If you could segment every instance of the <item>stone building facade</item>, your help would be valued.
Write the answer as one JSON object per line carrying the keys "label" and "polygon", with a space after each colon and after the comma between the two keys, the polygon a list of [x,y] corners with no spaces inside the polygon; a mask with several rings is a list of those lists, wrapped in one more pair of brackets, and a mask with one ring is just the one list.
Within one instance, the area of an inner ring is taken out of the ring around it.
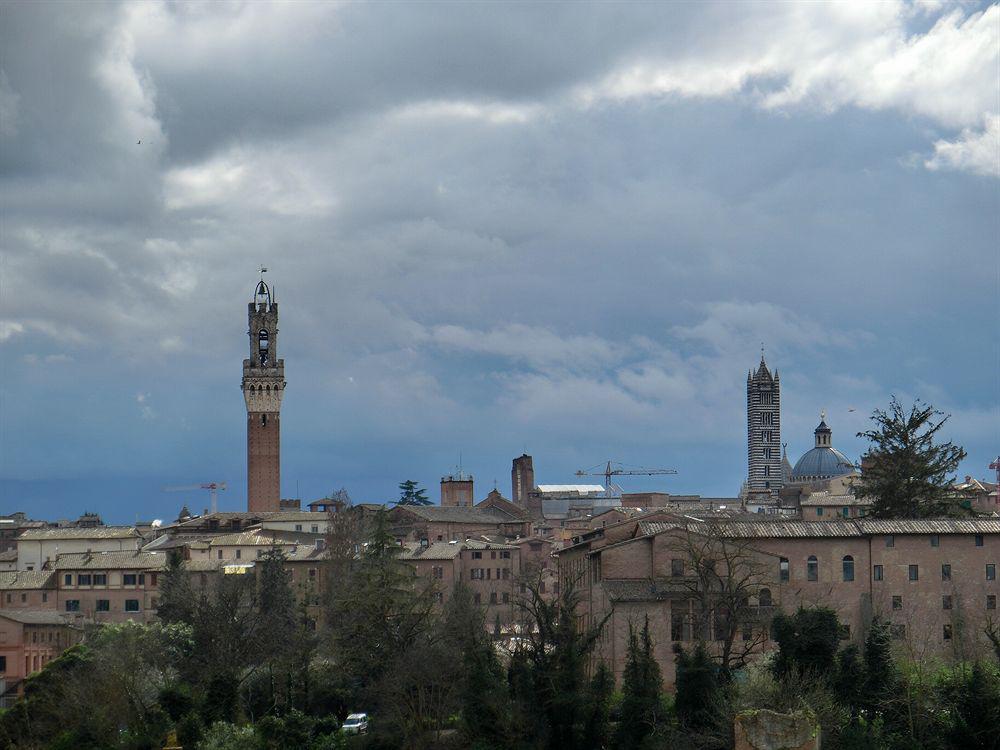
{"label": "stone building facade", "polygon": [[759,643],[758,652],[772,649],[767,623],[775,610],[793,611],[799,607],[828,606],[837,612],[845,642],[861,642],[874,615],[891,622],[898,648],[914,658],[965,658],[986,650],[982,630],[987,618],[996,616],[998,587],[995,570],[1000,561],[1000,519],[788,521],[702,521],[662,515],[635,520],[592,532],[572,546],[558,552],[560,580],[577,580],[583,597],[578,614],[592,624],[608,618],[594,659],[606,661],[619,679],[622,675],[630,626],[640,626],[648,614],[657,658],[668,686],[673,685],[675,675],[673,645],[703,639],[712,649],[721,647],[716,622],[726,614],[711,610],[712,593],[698,590],[699,583],[692,584],[691,540],[712,537],[720,544],[714,558],[743,566],[752,573],[740,638]]}

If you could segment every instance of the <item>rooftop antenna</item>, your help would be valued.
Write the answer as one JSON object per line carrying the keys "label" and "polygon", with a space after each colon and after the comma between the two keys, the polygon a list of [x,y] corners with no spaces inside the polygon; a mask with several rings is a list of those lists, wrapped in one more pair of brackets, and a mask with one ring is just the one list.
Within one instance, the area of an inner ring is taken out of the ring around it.
{"label": "rooftop antenna", "polygon": [[261,265],[259,267],[260,279],[262,282],[263,278],[263,274],[267,272],[268,270],[265,266]]}

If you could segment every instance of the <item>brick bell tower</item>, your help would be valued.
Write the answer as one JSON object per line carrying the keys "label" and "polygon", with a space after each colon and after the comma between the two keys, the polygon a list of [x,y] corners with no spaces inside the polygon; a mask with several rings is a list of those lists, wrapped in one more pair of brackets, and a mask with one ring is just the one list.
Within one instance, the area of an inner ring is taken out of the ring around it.
{"label": "brick bell tower", "polygon": [[277,358],[278,306],[262,276],[255,290],[253,299],[248,306],[250,358],[243,361],[242,389],[247,411],[247,503],[249,512],[280,511],[280,406],[285,385],[283,360]]}

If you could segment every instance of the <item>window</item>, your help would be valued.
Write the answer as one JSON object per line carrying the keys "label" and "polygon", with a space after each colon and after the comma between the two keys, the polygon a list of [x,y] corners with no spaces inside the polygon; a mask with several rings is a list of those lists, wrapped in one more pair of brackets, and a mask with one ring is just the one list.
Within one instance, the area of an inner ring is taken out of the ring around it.
{"label": "window", "polygon": [[892,596],[892,610],[902,610],[902,596]]}
{"label": "window", "polygon": [[221,560],[222,558],[223,560],[223,552],[220,548],[217,553],[217,558]]}
{"label": "window", "polygon": [[684,575],[684,569],[685,567],[683,559],[671,559],[671,576],[676,577],[680,577]]}
{"label": "window", "polygon": [[505,605],[509,603],[509,593],[505,592],[502,595],[502,601]]}
{"label": "window", "polygon": [[303,525],[301,524],[296,524],[295,527],[295,531],[297,532],[301,532],[303,529]]}
{"label": "window", "polygon": [[842,510],[842,515],[845,519],[850,517],[849,508],[845,506]]}
{"label": "window", "polygon": [[779,557],[779,581],[789,581],[789,563],[788,559],[784,557]]}
{"label": "window", "polygon": [[107,585],[107,574],[102,573],[100,574],[93,574],[93,585]]}
{"label": "window", "polygon": [[820,506],[816,508],[816,515],[819,516],[823,516],[824,512],[824,507]]}
{"label": "window", "polygon": [[764,459],[770,460],[772,457],[772,448],[768,447],[766,447],[763,451],[764,455]]}
{"label": "window", "polygon": [[491,559],[495,559],[497,558],[497,554],[495,550],[494,550],[492,551],[491,552]]}
{"label": "window", "polygon": [[317,575],[317,569],[313,568],[309,568],[311,569],[308,569],[308,578],[311,580],[315,580],[315,579]]}
{"label": "window", "polygon": [[949,623],[945,623],[943,626],[943,639],[946,641],[950,641],[952,638],[952,625]]}
{"label": "window", "polygon": [[319,533],[319,526],[315,524],[314,523],[311,527],[311,532],[314,533]]}
{"label": "window", "polygon": [[86,585],[87,586],[91,585],[91,574],[79,574],[77,580],[77,585],[82,586]]}
{"label": "window", "polygon": [[[503,569],[502,570],[502,578],[505,580],[509,579],[511,572],[509,568],[505,568]],[[598,562],[600,560],[599,556],[598,558]]]}
{"label": "window", "polygon": [[72,584],[72,575],[70,574],[65,574],[64,579],[64,585],[69,586],[73,585]]}
{"label": "window", "polygon": [[6,656],[0,656],[0,674],[5,673],[7,668],[6,665]]}
{"label": "window", "polygon": [[135,599],[127,599],[125,602],[125,612],[139,612],[139,600]]}
{"label": "window", "polygon": [[123,585],[132,586],[136,585],[137,579],[136,574],[132,573],[127,573],[123,575]]}
{"label": "window", "polygon": [[918,565],[912,564],[908,566],[908,577],[910,581],[917,581],[919,578],[919,570]]}
{"label": "window", "polygon": [[27,602],[27,594],[23,592],[20,596],[20,600],[22,604]]}
{"label": "window", "polygon": [[497,604],[498,602],[498,596],[496,592],[491,592],[490,595],[490,603],[493,604]]}
{"label": "window", "polygon": [[432,575],[434,579],[443,579],[444,568],[440,566],[434,566],[432,569]]}
{"label": "window", "polygon": [[991,563],[986,565],[986,580],[992,581],[996,579],[996,565]]}
{"label": "window", "polygon": [[7,593],[6,596],[6,601],[8,604],[12,602],[12,595],[9,593]]}
{"label": "window", "polygon": [[482,551],[476,550],[472,552],[472,558],[475,559],[482,559]]}
{"label": "window", "polygon": [[98,599],[96,602],[96,612],[110,612],[110,600],[106,599]]}
{"label": "window", "polygon": [[759,593],[758,596],[759,605],[763,607],[768,607],[772,606],[772,595],[770,589],[766,588],[762,588]]}
{"label": "window", "polygon": [[942,610],[952,610],[952,595],[942,595]]}
{"label": "window", "polygon": [[854,560],[851,555],[843,556],[842,565],[843,581],[847,582],[854,581],[855,578],[854,573]]}
{"label": "window", "polygon": [[65,605],[65,611],[70,612],[78,612],[80,609],[80,600],[66,600]]}
{"label": "window", "polygon": [[761,423],[764,425],[773,425],[773,412],[766,412],[761,414]]}
{"label": "window", "polygon": [[763,476],[766,477],[770,477],[770,465],[765,465],[763,468]]}
{"label": "window", "polygon": [[480,568],[472,568],[470,571],[470,578],[473,580],[480,580],[484,579],[484,570]]}
{"label": "window", "polygon": [[810,556],[807,561],[807,581],[818,581],[818,559],[814,556]]}
{"label": "window", "polygon": [[873,566],[873,579],[876,581],[883,581],[883,567],[880,563]]}
{"label": "window", "polygon": [[504,550],[500,552],[500,555],[501,559],[509,559],[511,558],[511,554],[510,550]]}
{"label": "window", "polygon": [[986,610],[996,610],[997,606],[997,599],[996,595],[990,595],[986,596]]}
{"label": "window", "polygon": [[894,536],[889,535],[885,537],[885,548],[894,548]]}
{"label": "window", "polygon": [[671,634],[670,636],[672,641],[681,641],[688,640],[685,619],[683,613],[675,612],[671,612]]}
{"label": "window", "polygon": [[45,603],[48,601],[48,593],[43,591],[42,596],[42,602]]}
{"label": "window", "polygon": [[931,535],[930,539],[930,543],[932,547],[939,547],[940,539],[939,535]]}
{"label": "window", "polygon": [[984,546],[983,545],[983,535],[981,534],[976,534],[975,537],[975,546],[980,547]]}
{"label": "window", "polygon": [[241,559],[241,551],[240,549],[236,549],[235,554],[235,559]]}

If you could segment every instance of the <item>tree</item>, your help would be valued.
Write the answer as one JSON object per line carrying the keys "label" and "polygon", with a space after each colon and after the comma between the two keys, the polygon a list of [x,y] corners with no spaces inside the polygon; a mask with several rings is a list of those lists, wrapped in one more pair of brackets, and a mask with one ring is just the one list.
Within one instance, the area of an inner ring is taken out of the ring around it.
{"label": "tree", "polygon": [[696,528],[690,528],[673,535],[668,547],[677,557],[670,564],[679,564],[677,569],[671,569],[670,584],[682,590],[693,609],[690,613],[678,612],[692,617],[695,639],[716,642],[720,680],[727,682],[735,670],[744,668],[753,654],[759,651],[766,639],[771,606],[769,584],[773,576],[760,553],[751,548],[747,540],[728,537],[725,526],[712,523],[699,523]]}
{"label": "tree", "polygon": [[655,659],[649,629],[649,619],[647,614],[642,630],[638,634],[630,623],[629,639],[622,685],[623,699],[617,735],[617,747],[626,750],[639,749],[647,737],[651,735],[662,721],[661,708],[662,679],[659,666]]}
{"label": "tree", "polygon": [[876,617],[872,622],[864,646],[864,679],[860,684],[860,706],[871,714],[884,710],[893,698],[899,682],[899,674],[892,653],[892,642],[891,627],[889,623]]}
{"label": "tree", "polygon": [[524,639],[512,656],[509,672],[511,691],[516,707],[526,720],[524,727],[537,744],[555,750],[590,750],[582,743],[590,701],[586,671],[587,663],[608,618],[589,626],[579,621],[576,612],[580,596],[574,579],[564,580],[557,600],[550,601],[541,594],[540,578],[525,580],[526,595],[519,599],[518,604],[531,624],[524,633]]}
{"label": "tree", "polygon": [[426,490],[419,488],[418,483],[413,480],[405,480],[398,485],[401,493],[397,505],[425,506],[433,504],[426,495]]}
{"label": "tree", "polygon": [[717,668],[703,643],[699,642],[691,654],[678,645],[676,649],[675,708],[678,720],[684,729],[697,733],[710,732],[718,725],[722,696],[717,675]]}
{"label": "tree", "polygon": [[806,609],[800,607],[794,615],[779,613],[773,620],[774,639],[778,645],[778,652],[774,662],[775,672],[780,678],[792,672],[820,677],[832,674],[839,645],[839,624],[836,614],[832,609],[819,607]]}
{"label": "tree", "polygon": [[908,410],[893,396],[888,410],[875,409],[871,418],[875,425],[873,429],[858,433],[858,437],[866,438],[872,443],[863,460],[861,479],[855,486],[856,494],[873,499],[872,516],[886,518],[918,518],[957,514],[969,511],[960,506],[952,491],[953,474],[967,454],[964,449],[950,442],[935,444],[935,438],[949,417],[918,400]]}
{"label": "tree", "polygon": [[190,624],[193,620],[193,616],[196,600],[191,584],[189,572],[185,569],[183,557],[179,549],[168,552],[167,563],[159,582],[160,598],[157,613],[160,620],[166,623],[186,623]]}
{"label": "tree", "polygon": [[581,745],[586,748],[601,748],[606,747],[610,728],[609,722],[611,697],[614,690],[614,678],[610,670],[605,663],[601,662],[598,666],[590,683],[590,699],[586,714],[586,721]]}

